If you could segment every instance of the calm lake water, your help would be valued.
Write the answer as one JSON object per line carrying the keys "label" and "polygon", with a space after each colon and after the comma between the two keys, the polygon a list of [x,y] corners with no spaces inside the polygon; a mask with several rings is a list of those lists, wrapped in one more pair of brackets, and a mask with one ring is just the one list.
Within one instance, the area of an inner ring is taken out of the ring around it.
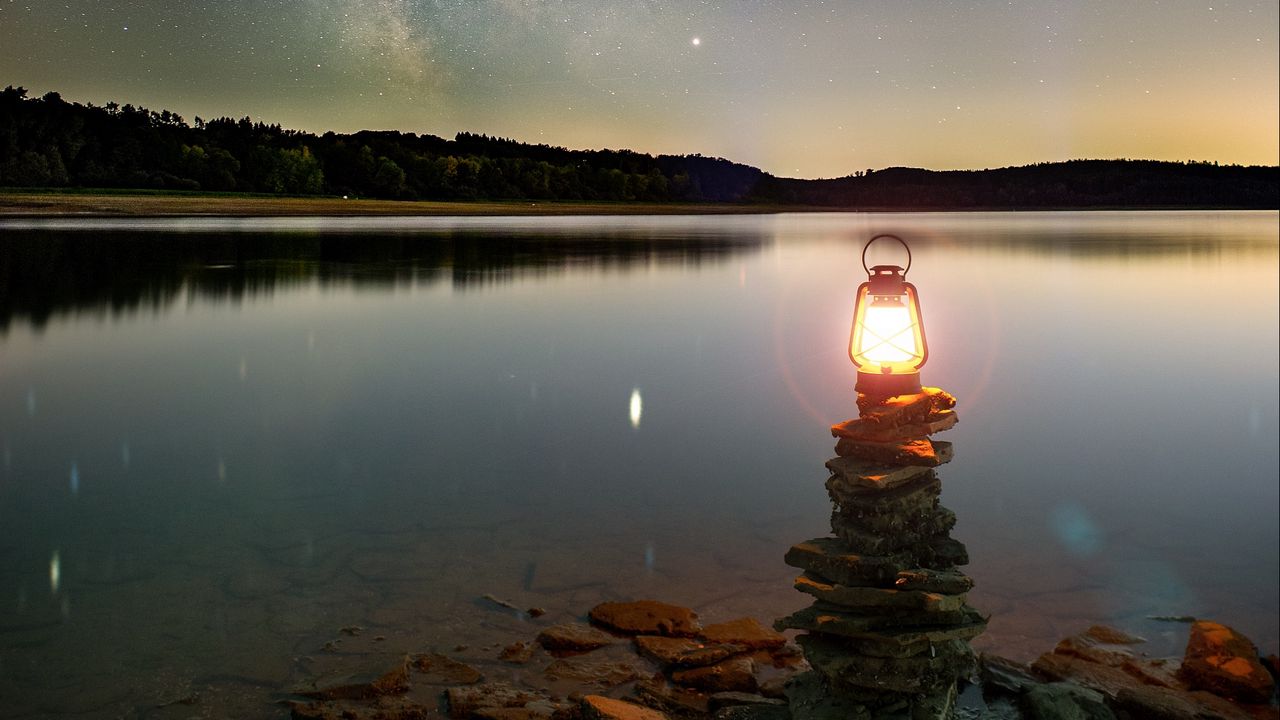
{"label": "calm lake water", "polygon": [[[828,425],[855,416],[854,371],[844,353],[863,242],[876,232],[896,232],[911,242],[931,354],[923,379],[959,397],[955,461],[942,468],[943,502],[960,516],[954,535],[970,548],[973,604],[993,617],[977,647],[1028,660],[1089,623],[1108,622],[1150,638],[1152,654],[1180,654],[1186,626],[1152,616],[1212,617],[1248,633],[1265,653],[1278,651],[1278,231],[1277,212],[845,214],[706,217],[231,219],[0,221],[0,695],[4,717],[171,717],[284,714],[269,702],[345,658],[437,650],[496,667],[494,644],[529,638],[545,623],[579,618],[600,600],[654,598],[690,605],[712,622],[748,614],[768,620],[807,605],[781,558],[791,544],[828,532],[824,461],[833,454]],[[487,594],[549,613],[535,623],[481,599]],[[197,692],[197,704],[155,708]]]}

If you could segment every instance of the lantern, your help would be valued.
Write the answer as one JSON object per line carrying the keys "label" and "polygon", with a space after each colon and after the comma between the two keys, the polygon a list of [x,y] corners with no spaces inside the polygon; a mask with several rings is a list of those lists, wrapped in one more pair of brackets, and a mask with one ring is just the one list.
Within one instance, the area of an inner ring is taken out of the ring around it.
{"label": "lantern", "polygon": [[[925,364],[928,354],[916,287],[904,280],[911,265],[911,252],[905,241],[895,235],[881,234],[868,241],[862,253],[862,265],[869,279],[860,285],[857,292],[849,349],[850,359],[858,369],[857,392],[871,395],[889,396],[921,392],[919,369]],[[901,243],[907,253],[907,266],[879,265],[867,268],[866,252],[875,241],[890,238]]]}

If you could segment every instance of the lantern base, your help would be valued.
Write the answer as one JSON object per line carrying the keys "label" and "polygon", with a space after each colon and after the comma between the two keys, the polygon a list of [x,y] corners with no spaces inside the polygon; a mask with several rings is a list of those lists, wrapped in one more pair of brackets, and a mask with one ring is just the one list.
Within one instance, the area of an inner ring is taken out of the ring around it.
{"label": "lantern base", "polygon": [[885,374],[865,372],[860,370],[857,374],[857,381],[855,388],[856,392],[866,395],[882,397],[891,397],[900,395],[915,394],[922,392],[919,372]]}

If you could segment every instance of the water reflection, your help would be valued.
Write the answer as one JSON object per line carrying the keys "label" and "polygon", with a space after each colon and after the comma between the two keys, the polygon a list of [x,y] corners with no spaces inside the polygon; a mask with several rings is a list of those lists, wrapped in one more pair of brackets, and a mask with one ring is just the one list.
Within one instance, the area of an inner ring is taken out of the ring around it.
{"label": "water reflection", "polygon": [[[233,231],[209,232],[207,222],[193,231],[174,230],[173,223],[66,223],[78,232],[61,232],[39,223],[0,222],[0,333],[16,319],[40,328],[54,316],[71,311],[125,314],[146,310],[158,312],[180,300],[204,299],[237,301],[315,282],[323,287],[398,288],[448,283],[456,290],[564,273],[569,270],[625,271],[675,265],[697,265],[759,250],[768,237],[759,229],[746,231],[728,219],[715,224],[695,219],[690,226],[673,225],[639,233],[625,232],[627,225],[610,229],[564,222],[530,232],[481,224],[460,228],[425,227],[409,234],[404,227],[380,222],[361,223],[362,232],[352,232],[351,221],[337,223],[342,230],[260,234],[272,224],[247,223]],[[314,335],[308,335],[308,347],[314,347]],[[34,413],[34,393],[27,402]]]}

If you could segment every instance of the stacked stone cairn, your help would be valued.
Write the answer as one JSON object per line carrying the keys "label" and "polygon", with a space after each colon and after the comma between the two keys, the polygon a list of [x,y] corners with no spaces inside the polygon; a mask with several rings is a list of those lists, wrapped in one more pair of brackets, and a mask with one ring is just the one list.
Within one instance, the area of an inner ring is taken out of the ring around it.
{"label": "stacked stone cairn", "polygon": [[825,464],[831,473],[826,486],[834,506],[831,522],[833,535],[793,545],[784,560],[802,571],[794,587],[816,598],[812,606],[776,621],[775,628],[806,631],[797,638],[813,670],[796,677],[786,691],[794,720],[877,718],[949,718],[954,712],[958,681],[973,676],[976,662],[968,641],[984,631],[987,622],[965,599],[973,581],[956,568],[969,562],[965,547],[949,536],[957,516],[939,504],[941,484],[934,468],[952,459],[952,444],[929,437],[956,425],[955,398],[938,388],[924,388],[917,394],[883,397],[858,395],[859,418],[832,426],[837,456]]}

